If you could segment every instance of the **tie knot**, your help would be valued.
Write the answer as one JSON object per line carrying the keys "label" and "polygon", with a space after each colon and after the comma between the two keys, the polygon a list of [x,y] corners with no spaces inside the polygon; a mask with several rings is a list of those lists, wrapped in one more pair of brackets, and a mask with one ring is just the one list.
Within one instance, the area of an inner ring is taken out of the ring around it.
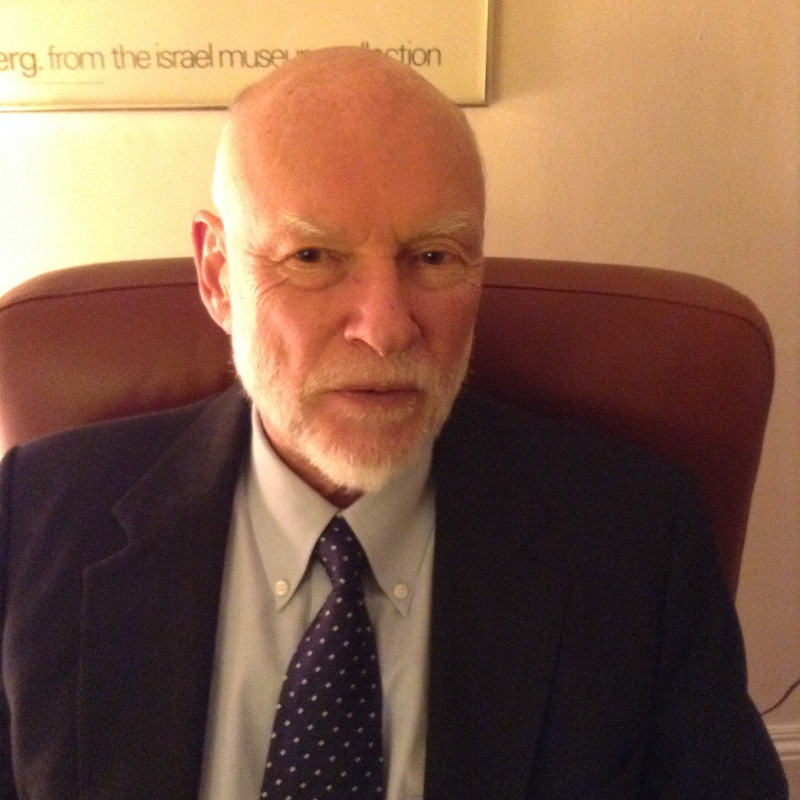
{"label": "tie knot", "polygon": [[367,565],[366,556],[357,538],[345,520],[339,517],[335,518],[328,524],[318,540],[315,550],[316,555],[326,569],[334,590],[362,591],[361,580]]}

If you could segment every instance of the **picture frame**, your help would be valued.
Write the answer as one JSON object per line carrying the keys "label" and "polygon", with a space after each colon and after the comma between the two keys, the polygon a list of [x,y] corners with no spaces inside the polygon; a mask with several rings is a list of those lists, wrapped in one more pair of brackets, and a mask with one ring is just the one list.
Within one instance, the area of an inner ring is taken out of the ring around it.
{"label": "picture frame", "polygon": [[133,5],[114,0],[7,0],[0,7],[0,110],[211,108],[226,107],[244,87],[303,51],[334,45],[352,45],[382,51],[404,63],[410,64],[459,105],[484,105],[487,101],[490,19],[490,0],[437,0],[436,5],[415,0],[393,3],[383,1],[292,0],[292,4],[260,0],[242,0],[234,5],[200,3],[196,0],[141,0]]}

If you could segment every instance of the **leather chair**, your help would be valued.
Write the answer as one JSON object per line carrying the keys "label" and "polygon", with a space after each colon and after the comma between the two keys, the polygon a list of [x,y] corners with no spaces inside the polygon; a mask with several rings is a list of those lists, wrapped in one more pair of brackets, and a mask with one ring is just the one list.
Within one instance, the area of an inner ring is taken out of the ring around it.
{"label": "leather chair", "polygon": [[[695,275],[643,268],[489,257],[469,384],[497,397],[546,414],[590,423],[688,466],[697,476],[709,510],[728,587],[735,594],[752,490],[758,466],[774,378],[773,345],[764,317],[748,299],[719,283]],[[207,316],[198,296],[191,259],[180,258],[95,265],[63,270],[35,277],[0,298],[0,451],[40,435],[93,421],[160,409],[192,401],[222,389],[234,380],[226,337]]]}

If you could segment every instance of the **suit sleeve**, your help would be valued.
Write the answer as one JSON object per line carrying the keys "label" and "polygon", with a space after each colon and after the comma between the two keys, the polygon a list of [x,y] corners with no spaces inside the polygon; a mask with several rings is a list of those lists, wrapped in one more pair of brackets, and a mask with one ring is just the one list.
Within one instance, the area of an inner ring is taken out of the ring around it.
{"label": "suit sleeve", "polygon": [[11,735],[9,706],[5,684],[5,665],[7,656],[5,650],[5,630],[6,608],[8,541],[9,532],[10,512],[8,499],[11,467],[14,456],[13,450],[0,462],[0,627],[0,690],[0,752],[0,799],[5,800],[16,800],[17,796],[15,791],[11,755]]}
{"label": "suit sleeve", "polygon": [[642,797],[675,798],[709,798],[749,800],[787,800],[787,782],[765,726],[748,695],[744,648],[735,608],[721,574],[711,532],[694,493],[689,491],[677,514],[674,529],[673,557],[662,627],[662,642],[654,733],[646,765]]}

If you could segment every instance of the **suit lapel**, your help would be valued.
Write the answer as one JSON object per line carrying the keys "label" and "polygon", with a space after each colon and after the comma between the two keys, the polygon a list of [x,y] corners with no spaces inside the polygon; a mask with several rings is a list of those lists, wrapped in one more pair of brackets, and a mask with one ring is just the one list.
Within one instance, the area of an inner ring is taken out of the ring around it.
{"label": "suit lapel", "polygon": [[437,523],[434,568],[428,734],[425,800],[503,798],[507,800],[524,799],[533,772],[536,747],[543,720],[569,597],[569,582],[537,552],[537,542],[547,531],[547,520],[528,479],[508,455],[513,450],[505,432],[486,427],[487,420],[462,399],[436,448]]}
{"label": "suit lapel", "polygon": [[249,408],[237,392],[229,392],[212,402],[157,464],[115,505],[114,513],[129,538],[129,546],[87,570],[84,576],[79,714],[81,789],[84,798],[124,797],[128,800],[147,797],[196,798],[201,762],[221,579],[232,498],[249,431]]}

